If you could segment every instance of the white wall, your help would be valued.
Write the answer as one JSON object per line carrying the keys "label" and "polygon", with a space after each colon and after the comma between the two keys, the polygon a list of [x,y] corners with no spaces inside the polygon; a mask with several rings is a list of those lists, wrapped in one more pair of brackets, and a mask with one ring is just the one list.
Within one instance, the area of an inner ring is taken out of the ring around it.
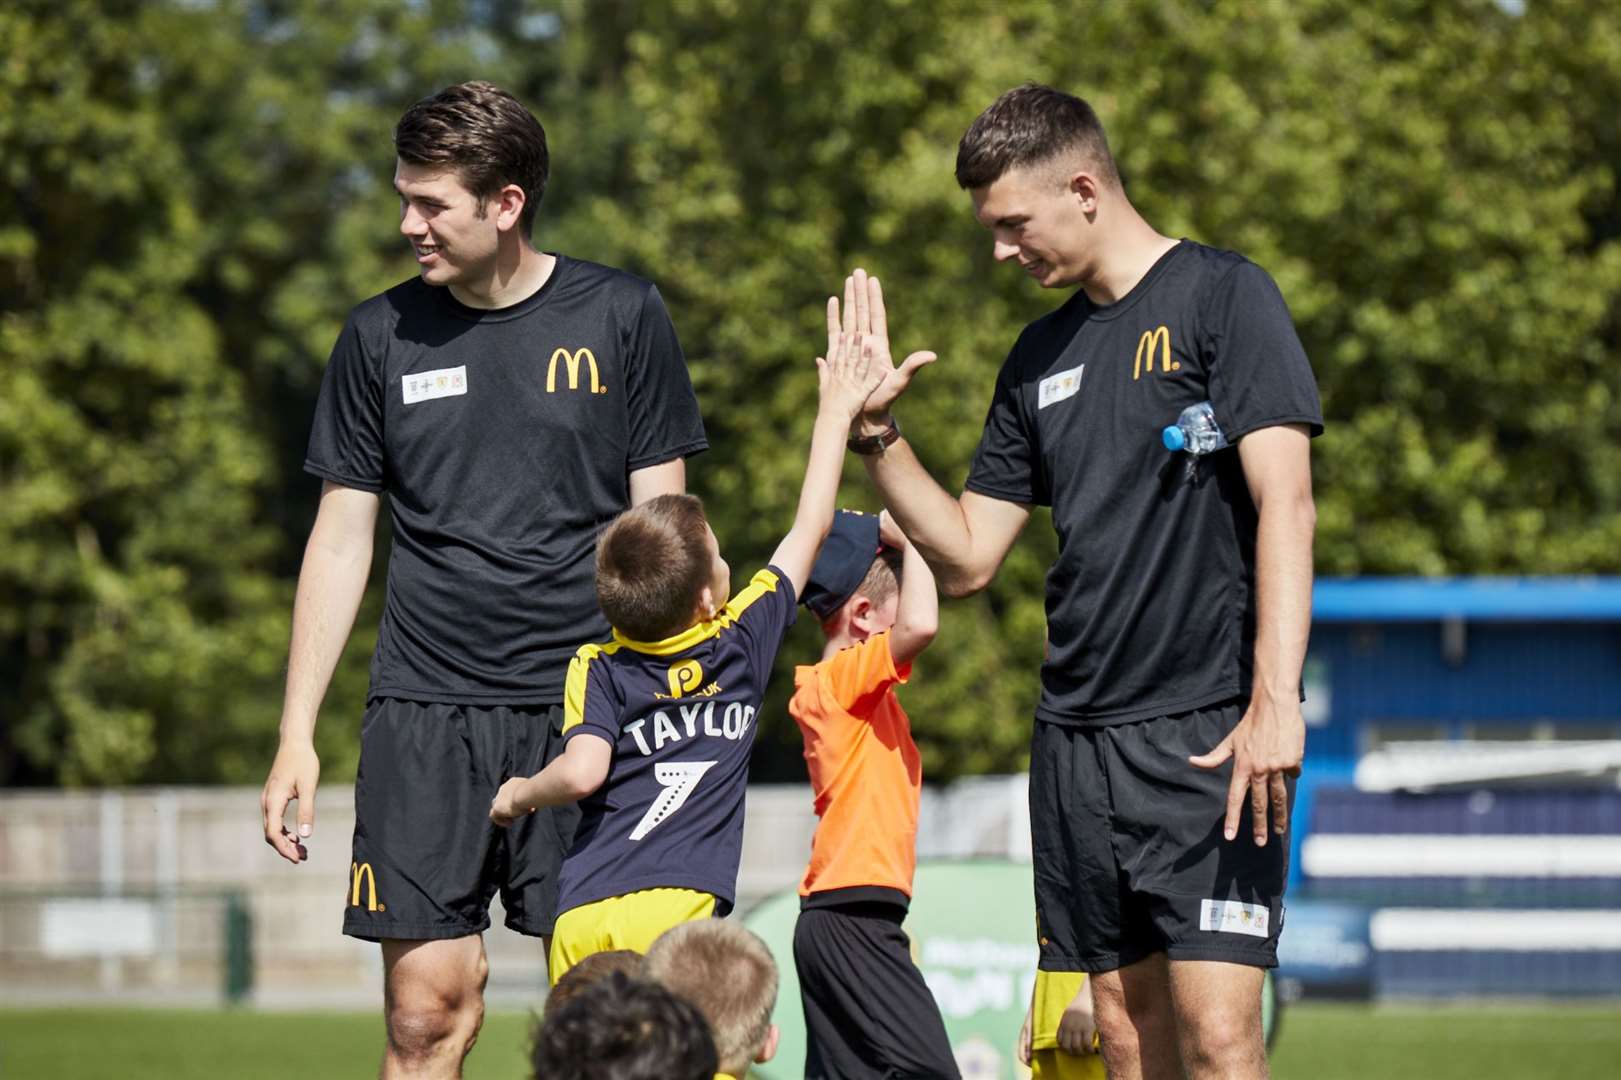
{"label": "white wall", "polygon": [[[350,879],[352,788],[329,784],[320,789],[309,861],[294,868],[263,842],[257,788],[173,788],[94,792],[0,792],[0,1003],[12,1004],[139,996],[143,1001],[217,1001],[223,984],[224,895],[240,893],[253,913],[256,1003],[270,1007],[336,1004],[364,1006],[382,1000],[377,947],[340,935]],[[1005,856],[1028,859],[1029,839],[1024,777],[976,778],[924,793],[919,839],[920,857]],[[740,910],[799,881],[815,824],[809,788],[801,785],[751,786],[738,886]],[[486,940],[491,962],[490,999],[505,1003],[533,1002],[545,980],[539,943],[504,929],[498,900]]]}

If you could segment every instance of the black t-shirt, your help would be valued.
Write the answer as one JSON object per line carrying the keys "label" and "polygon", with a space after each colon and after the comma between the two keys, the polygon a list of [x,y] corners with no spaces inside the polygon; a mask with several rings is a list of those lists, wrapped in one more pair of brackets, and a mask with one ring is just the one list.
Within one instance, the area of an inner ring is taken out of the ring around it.
{"label": "black t-shirt", "polygon": [[[1242,256],[1184,240],[1159,260],[1131,292],[1110,306],[1095,305],[1082,292],[1024,330],[1001,370],[966,489],[998,500],[1052,506],[1060,552],[1047,577],[1046,600],[1050,645],[1037,717],[1062,724],[1119,723],[1186,711],[1250,692],[1255,630],[1255,541],[1257,518],[1235,447],[1240,437],[1263,427],[1300,422],[1319,435],[1322,419],[1315,381],[1280,292],[1267,274]],[[1208,400],[1230,446],[1196,462],[1164,448],[1160,434],[1187,406]]]}
{"label": "black t-shirt", "polygon": [[604,785],[581,802],[582,818],[559,875],[558,913],[606,898],[652,888],[684,888],[715,894],[722,915],[733,907],[741,850],[748,765],[756,731],[756,719],[776,655],[796,613],[795,588],[777,569],[760,570],[717,617],[660,642],[634,642],[615,631],[611,643],[583,645],[569,669],[564,726],[566,740],[589,732],[614,746],[613,762]]}
{"label": "black t-shirt", "polygon": [[708,445],[674,326],[653,285],[619,270],[560,256],[546,285],[521,303],[497,310],[469,309],[444,289],[412,279],[354,308],[333,351],[319,397],[305,470],[342,485],[388,494],[393,530],[384,612],[371,668],[371,695],[456,703],[537,703],[561,701],[565,669],[579,644],[608,634],[594,590],[594,543],[601,528],[628,505],[628,472],[702,451]]}

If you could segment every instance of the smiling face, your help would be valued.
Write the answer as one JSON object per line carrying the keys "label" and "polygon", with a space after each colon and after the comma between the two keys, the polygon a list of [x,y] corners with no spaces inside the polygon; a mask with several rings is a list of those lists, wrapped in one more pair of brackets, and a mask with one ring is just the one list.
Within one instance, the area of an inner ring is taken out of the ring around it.
{"label": "smiling face", "polygon": [[500,243],[500,203],[494,199],[483,203],[467,189],[453,169],[417,165],[399,160],[393,182],[400,199],[400,232],[410,241],[418,263],[420,275],[426,283],[437,286],[476,285],[492,276]]}
{"label": "smiling face", "polygon": [[1097,205],[1097,180],[1085,173],[1066,174],[1057,164],[1008,170],[987,186],[971,189],[977,219],[992,232],[994,257],[999,261],[1014,260],[1044,288],[1070,287],[1086,281],[1097,265],[1094,221]]}

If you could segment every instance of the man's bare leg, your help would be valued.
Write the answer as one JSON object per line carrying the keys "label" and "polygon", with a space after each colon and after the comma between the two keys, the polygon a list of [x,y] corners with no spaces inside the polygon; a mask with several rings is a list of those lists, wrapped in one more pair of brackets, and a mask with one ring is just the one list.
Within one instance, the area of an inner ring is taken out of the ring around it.
{"label": "man's bare leg", "polygon": [[489,969],[481,935],[453,939],[425,941],[384,940],[382,947],[385,972],[385,1009],[387,1045],[380,1075],[383,1080],[460,1080],[463,1060],[474,1044],[483,1018],[483,993]]}
{"label": "man's bare leg", "polygon": [[1262,1018],[1263,969],[1239,964],[1209,961],[1175,961],[1170,964],[1171,993],[1182,1060],[1189,1080],[1264,1080],[1268,1075]]}
{"label": "man's bare leg", "polygon": [[1103,1059],[1111,1080],[1180,1080],[1183,1074],[1177,1047],[1175,1017],[1172,1009],[1169,971],[1165,954],[1156,953],[1138,962],[1115,971],[1093,974],[1090,979]]}

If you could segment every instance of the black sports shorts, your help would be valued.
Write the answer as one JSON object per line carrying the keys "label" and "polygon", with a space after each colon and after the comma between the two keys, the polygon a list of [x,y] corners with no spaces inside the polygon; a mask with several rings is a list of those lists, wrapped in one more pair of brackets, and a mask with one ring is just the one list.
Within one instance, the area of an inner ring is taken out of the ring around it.
{"label": "black sports shorts", "polygon": [[888,1080],[892,1078],[954,1080],[960,1076],[938,1006],[912,958],[902,925],[906,912],[902,907],[879,901],[802,909],[795,927],[793,951],[806,1023],[807,1055],[803,1076],[808,1080]]}
{"label": "black sports shorts", "polygon": [[[1275,968],[1288,866],[1289,837],[1269,833],[1265,847],[1256,847],[1251,833],[1248,797],[1236,839],[1227,842],[1222,833],[1232,761],[1211,772],[1194,767],[1187,758],[1213,749],[1239,723],[1244,703],[1233,701],[1182,714],[1110,726],[1068,726],[1037,720],[1031,745],[1030,804],[1040,969],[1106,973],[1162,951],[1172,960],[1209,960]],[[1289,780],[1289,804],[1293,806],[1294,782]]]}
{"label": "black sports shorts", "polygon": [[420,940],[454,938],[480,933],[490,926],[489,903],[499,887],[508,927],[531,936],[550,935],[555,920],[559,869],[580,816],[576,804],[541,810],[502,829],[488,819],[491,800],[506,778],[534,773],[561,751],[561,705],[473,706],[374,698],[368,704],[361,729],[361,750],[355,786],[356,816],[343,933],[367,940]]}

